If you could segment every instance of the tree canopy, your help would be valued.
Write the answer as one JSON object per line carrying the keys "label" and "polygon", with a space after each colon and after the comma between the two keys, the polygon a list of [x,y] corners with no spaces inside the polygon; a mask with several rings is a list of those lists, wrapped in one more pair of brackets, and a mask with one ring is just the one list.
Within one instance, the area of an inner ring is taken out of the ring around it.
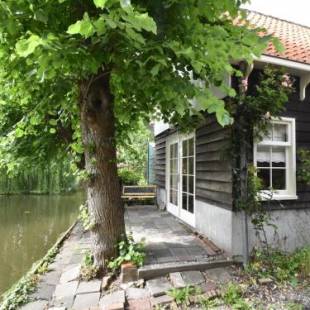
{"label": "tree canopy", "polygon": [[[20,166],[31,164],[31,160],[45,160],[47,156],[66,156],[70,153],[75,160],[83,152],[79,122],[78,89],[80,81],[96,79],[96,74],[100,71],[110,74],[110,84],[114,98],[117,134],[120,141],[126,141],[127,134],[141,118],[147,121],[155,117],[161,117],[164,121],[186,127],[193,122],[193,116],[199,117],[204,110],[214,113],[221,124],[225,125],[232,122],[223,102],[212,95],[209,89],[192,82],[192,78],[204,80],[206,86],[213,84],[222,88],[232,97],[235,93],[223,83],[223,77],[234,72],[231,61],[243,59],[250,61],[265,48],[267,39],[258,37],[256,29],[250,29],[245,25],[236,27],[232,21],[240,15],[239,6],[244,1],[230,0],[143,1],[117,0],[47,0],[41,1],[7,0],[0,2],[0,57],[1,61],[0,76],[1,89],[0,98],[0,165],[13,172]],[[199,103],[195,108],[189,103],[194,97]]]}
{"label": "tree canopy", "polygon": [[19,167],[45,161],[49,156],[61,160],[69,154],[75,163],[76,169],[86,166],[84,172],[87,183],[87,203],[92,222],[93,251],[95,263],[103,268],[106,261],[117,255],[115,245],[125,233],[124,212],[116,163],[116,142],[122,143],[130,141],[130,133],[139,122],[148,122],[152,119],[160,118],[164,121],[182,128],[189,128],[201,120],[204,113],[215,113],[218,122],[223,126],[231,123],[232,119],[225,107],[225,102],[214,96],[210,89],[211,85],[219,87],[229,96],[235,96],[235,91],[224,83],[226,74],[242,74],[232,66],[233,62],[243,60],[250,62],[262,52],[269,40],[269,36],[258,36],[258,30],[245,23],[235,23],[236,19],[244,19],[244,14],[238,9],[246,0],[90,0],[0,0],[0,81],[1,85],[0,102],[0,166],[11,172],[17,171]]}

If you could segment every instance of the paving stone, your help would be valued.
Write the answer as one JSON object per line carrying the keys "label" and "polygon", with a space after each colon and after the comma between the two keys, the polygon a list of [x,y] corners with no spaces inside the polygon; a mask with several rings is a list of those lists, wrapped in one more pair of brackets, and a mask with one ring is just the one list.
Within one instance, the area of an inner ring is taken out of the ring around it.
{"label": "paving stone", "polygon": [[63,272],[61,276],[59,281],[61,284],[77,280],[79,278],[80,274],[80,270],[81,266],[79,265],[72,265],[72,267],[70,267]]}
{"label": "paving stone", "polygon": [[151,299],[151,303],[152,307],[156,308],[160,306],[163,306],[169,304],[173,302],[173,298],[167,295],[161,295],[163,296],[153,297]]}
{"label": "paving stone", "polygon": [[70,259],[70,264],[77,264],[81,263],[81,262],[83,258],[83,256],[79,254],[74,254]]}
{"label": "paving stone", "polygon": [[170,252],[168,248],[166,249],[157,249],[152,251],[153,255],[158,259],[159,258],[163,258],[172,257],[172,253]]}
{"label": "paving stone", "polygon": [[92,280],[92,281],[85,282],[87,281],[80,282],[77,289],[76,294],[94,293],[96,293],[100,292],[101,286],[101,281],[99,280]]}
{"label": "paving stone", "polygon": [[192,286],[198,285],[206,281],[203,275],[200,271],[186,271],[181,273],[183,279],[187,286],[188,285],[194,285]]}
{"label": "paving stone", "polygon": [[56,286],[54,294],[55,299],[58,299],[62,297],[70,296],[74,296],[76,292],[78,285],[78,281],[72,281],[74,282],[69,282],[64,284],[60,284]]}
{"label": "paving stone", "polygon": [[161,277],[159,278],[153,279],[146,282],[146,286],[150,292],[151,295],[155,297],[158,296],[164,295],[167,291],[171,289],[172,287],[169,281],[165,277]]}
{"label": "paving stone", "polygon": [[191,260],[191,258],[189,254],[185,248],[179,247],[180,248],[174,247],[176,248],[171,248],[170,250],[172,253],[176,261],[180,261],[182,262],[184,261]]}
{"label": "paving stone", "polygon": [[208,255],[207,250],[200,246],[191,246],[193,247],[189,247],[188,246],[187,251],[193,255],[204,256],[204,255],[206,256]]}
{"label": "paving stone", "polygon": [[152,306],[151,305],[149,297],[144,299],[136,299],[128,300],[128,309],[133,310],[152,310]]}
{"label": "paving stone", "polygon": [[47,301],[40,300],[36,300],[38,301],[31,302],[21,307],[20,310],[42,310],[47,309],[48,304]]}
{"label": "paving stone", "polygon": [[182,277],[181,273],[180,272],[176,272],[174,273],[170,273],[169,278],[170,276],[170,280],[172,284],[175,288],[182,288],[186,286],[186,284]]}
{"label": "paving stone", "polygon": [[66,307],[51,307],[53,308],[48,308],[48,310],[66,310]]}
{"label": "paving stone", "polygon": [[37,287],[36,290],[31,296],[34,299],[38,299],[47,300],[47,301],[51,299],[55,290],[56,285],[50,285],[44,282],[40,282]]}
{"label": "paving stone", "polygon": [[125,301],[125,293],[122,289],[122,291],[117,291],[110,294],[106,295],[101,298],[99,302],[99,306],[103,308],[104,310],[106,309],[110,309],[109,307],[113,306],[114,305],[120,305],[120,304],[124,305]]}
{"label": "paving stone", "polygon": [[69,295],[71,296],[64,296],[58,297],[53,299],[52,304],[55,307],[65,307],[67,309],[71,309],[73,304],[74,299],[74,295]]}
{"label": "paving stone", "polygon": [[140,288],[128,288],[126,291],[126,295],[128,300],[137,299],[144,299],[149,297],[150,296],[150,292],[146,289]]}
{"label": "paving stone", "polygon": [[206,278],[211,280],[215,282],[218,282],[224,284],[230,282],[232,279],[232,277],[230,273],[228,272],[230,271],[229,267],[227,268],[217,268],[206,270],[205,273]]}
{"label": "paving stone", "polygon": [[41,279],[41,282],[45,282],[47,284],[52,285],[56,285],[60,282],[59,281],[61,274],[61,272],[57,270],[53,271],[51,271],[43,275]]}
{"label": "paving stone", "polygon": [[73,305],[73,310],[83,310],[88,308],[92,306],[98,306],[99,301],[100,297],[100,293],[96,293],[82,294],[76,295]]}
{"label": "paving stone", "polygon": [[212,281],[207,280],[205,283],[200,284],[200,287],[202,291],[206,293],[212,291],[216,290],[217,289],[217,285]]}

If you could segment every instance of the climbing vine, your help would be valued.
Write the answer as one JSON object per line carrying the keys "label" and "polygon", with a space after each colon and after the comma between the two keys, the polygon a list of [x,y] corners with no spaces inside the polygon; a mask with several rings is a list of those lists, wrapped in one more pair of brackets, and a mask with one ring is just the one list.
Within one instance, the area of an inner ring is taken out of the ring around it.
{"label": "climbing vine", "polygon": [[260,141],[267,133],[270,127],[270,120],[279,117],[284,110],[289,97],[293,90],[293,82],[290,76],[281,69],[270,66],[266,66],[259,74],[252,73],[250,84],[247,78],[242,77],[238,79],[239,89],[239,93],[237,97],[230,101],[230,106],[231,112],[234,117],[232,152],[234,163],[234,191],[235,209],[244,211],[249,215],[257,233],[263,233],[264,239],[267,246],[267,240],[264,228],[267,225],[273,225],[265,203],[263,203],[259,194],[261,188],[261,181],[256,175],[256,170],[254,166],[247,163],[252,162],[253,146],[253,141]]}
{"label": "climbing vine", "polygon": [[298,174],[298,179],[302,182],[307,183],[305,184],[310,185],[310,150],[304,149],[300,149],[298,153],[299,158],[300,162],[300,167],[297,172]]}

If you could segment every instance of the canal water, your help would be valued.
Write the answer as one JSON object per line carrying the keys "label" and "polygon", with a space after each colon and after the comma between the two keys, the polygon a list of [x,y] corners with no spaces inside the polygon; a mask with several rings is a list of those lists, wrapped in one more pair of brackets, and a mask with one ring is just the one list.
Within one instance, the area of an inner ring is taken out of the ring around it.
{"label": "canal water", "polygon": [[48,250],[56,241],[62,232],[67,230],[77,217],[79,206],[83,201],[84,193],[76,193],[68,195],[22,195],[0,196],[0,296],[31,268],[32,264],[44,256]]}

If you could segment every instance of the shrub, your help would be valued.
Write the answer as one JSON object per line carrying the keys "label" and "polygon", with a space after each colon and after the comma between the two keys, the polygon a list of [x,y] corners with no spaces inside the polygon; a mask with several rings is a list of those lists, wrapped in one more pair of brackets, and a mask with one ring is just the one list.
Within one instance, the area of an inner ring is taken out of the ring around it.
{"label": "shrub", "polygon": [[90,251],[86,251],[84,256],[83,261],[81,268],[80,277],[82,280],[89,281],[92,279],[97,277],[99,270],[97,266],[95,266],[93,256]]}
{"label": "shrub", "polygon": [[127,238],[117,244],[119,256],[113,260],[109,262],[108,267],[114,271],[115,271],[120,268],[121,265],[126,262],[130,262],[139,267],[143,265],[145,257],[145,253],[144,244],[145,243],[141,242],[136,243],[133,238],[131,234],[129,234]]}
{"label": "shrub", "polygon": [[298,280],[298,278],[305,278],[310,277],[310,246],[305,248],[301,249],[292,254],[288,254],[283,252],[279,250],[259,251],[255,251],[252,263],[247,267],[247,271],[253,276],[260,278],[263,277],[267,277],[272,278],[276,281],[282,283],[289,282],[294,285]]}
{"label": "shrub", "polygon": [[137,185],[143,182],[144,178],[142,173],[126,168],[122,168],[121,170],[120,168],[118,174],[121,181],[122,185]]}

